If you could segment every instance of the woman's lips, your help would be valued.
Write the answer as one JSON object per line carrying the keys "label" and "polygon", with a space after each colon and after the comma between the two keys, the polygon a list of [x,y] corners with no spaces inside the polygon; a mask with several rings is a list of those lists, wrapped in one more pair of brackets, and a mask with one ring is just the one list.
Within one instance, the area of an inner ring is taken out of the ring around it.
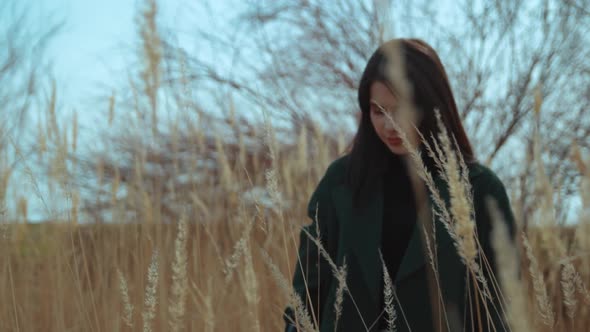
{"label": "woman's lips", "polygon": [[402,142],[401,138],[397,137],[393,137],[395,138],[387,138],[387,142],[391,144],[398,145],[402,143]]}

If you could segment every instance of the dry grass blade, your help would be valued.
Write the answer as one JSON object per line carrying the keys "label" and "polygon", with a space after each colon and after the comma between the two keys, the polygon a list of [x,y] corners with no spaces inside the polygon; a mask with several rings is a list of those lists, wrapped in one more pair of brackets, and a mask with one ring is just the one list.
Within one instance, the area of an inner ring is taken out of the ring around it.
{"label": "dry grass blade", "polygon": [[578,224],[575,235],[575,241],[582,251],[590,251],[590,160],[584,160],[578,145],[574,144],[572,148],[572,158],[581,175],[580,182],[580,195],[582,204]]}
{"label": "dry grass blade", "polygon": [[490,212],[493,227],[492,230],[492,245],[496,255],[496,263],[498,267],[499,277],[504,292],[507,296],[507,309],[506,316],[513,332],[532,332],[533,330],[528,319],[527,302],[522,283],[518,277],[519,263],[514,253],[515,249],[510,238],[509,232],[495,201],[488,199],[486,203]]}
{"label": "dry grass blade", "polygon": [[187,267],[187,233],[188,223],[186,217],[184,216],[179,220],[178,225],[177,236],[175,240],[175,253],[172,269],[173,274],[172,277],[171,294],[172,294],[168,308],[171,319],[169,323],[171,331],[176,332],[181,330],[182,328],[185,311],[186,298],[188,286]]}
{"label": "dry grass blade", "polygon": [[124,314],[122,318],[125,324],[129,327],[133,328],[133,312],[134,308],[131,303],[129,295],[127,282],[125,277],[121,271],[117,269],[119,280],[119,284],[121,296],[123,304]]}
{"label": "dry grass blade", "polygon": [[238,265],[239,260],[243,257],[248,249],[248,245],[247,244],[255,221],[249,221],[243,231],[242,235],[236,243],[235,243],[233,252],[231,256],[225,260],[225,265],[223,271],[225,275],[225,282],[228,283],[232,280],[233,274],[236,269]]}
{"label": "dry grass blade", "polygon": [[208,289],[208,293],[204,294],[195,284],[194,282],[191,282],[192,289],[193,289],[197,296],[193,295],[194,300],[197,305],[198,312],[203,313],[203,320],[205,323],[205,332],[212,332],[215,330],[216,322],[213,304],[212,279],[210,277],[207,281]]}
{"label": "dry grass blade", "polygon": [[577,307],[577,300],[575,294],[576,287],[575,282],[575,277],[576,273],[573,265],[569,262],[564,264],[561,274],[561,283],[563,295],[563,302],[567,310],[567,314],[572,320],[575,316],[576,311]]}
{"label": "dry grass blade", "polygon": [[157,297],[158,275],[159,277],[158,268],[158,251],[154,249],[151,262],[148,271],[148,281],[145,292],[144,306],[144,310],[142,314],[143,320],[143,332],[152,332],[152,322],[155,318],[157,301]]}
{"label": "dry grass blade", "polygon": [[247,247],[245,255],[245,262],[244,281],[242,287],[241,287],[244,293],[248,305],[248,309],[252,324],[251,331],[261,331],[260,322],[257,309],[259,306],[260,297],[259,294],[259,289],[257,277],[252,257],[250,244],[248,242]]}
{"label": "dry grass blade", "polygon": [[336,291],[336,295],[334,304],[335,320],[335,330],[337,330],[339,320],[342,314],[342,305],[344,297],[344,293],[346,290],[346,283],[341,281],[346,279],[347,269],[346,260],[344,259],[342,266],[338,270],[338,274],[336,278],[338,281],[338,285]]}
{"label": "dry grass blade", "polygon": [[[455,231],[450,222],[451,220],[451,216],[444,201],[441,196],[439,191],[434,182],[432,175],[423,162],[420,151],[410,142],[406,132],[393,118],[389,113],[385,113],[387,118],[391,123],[401,139],[403,145],[409,153],[417,175],[423,180],[427,187],[435,205],[432,211],[439,221],[442,222],[451,237],[456,240]],[[415,126],[414,130],[418,130]]]}
{"label": "dry grass blade", "polygon": [[574,281],[576,285],[578,292],[581,293],[587,305],[590,305],[590,293],[587,288],[583,281],[582,276],[578,273],[576,273],[575,276]]}
{"label": "dry grass blade", "polygon": [[381,252],[380,253],[380,257],[382,264],[384,284],[384,298],[385,312],[387,316],[387,331],[390,332],[396,331],[396,325],[397,313],[395,309],[394,302],[394,286]]}
{"label": "dry grass blade", "polygon": [[316,231],[317,237],[315,237],[305,229],[302,230],[318,249],[321,257],[326,260],[331,268],[331,271],[338,284],[337,283],[336,299],[335,297],[334,309],[336,316],[335,328],[341,316],[341,314],[344,293],[348,290],[346,281],[347,277],[347,272],[346,257],[344,257],[342,266],[338,267],[332,259],[321,242],[321,234],[319,230],[318,214],[319,208],[319,204],[315,209]]}
{"label": "dry grass blade", "polygon": [[311,318],[306,310],[302,300],[292,288],[287,280],[280,271],[266,251],[261,248],[261,254],[266,265],[271,270],[271,274],[277,283],[280,289],[288,300],[288,304],[293,308],[296,318],[297,330],[303,332],[313,332],[318,330],[314,328]]}
{"label": "dry grass blade", "polygon": [[538,309],[542,320],[545,325],[552,327],[555,322],[554,314],[552,305],[547,293],[546,285],[544,279],[543,274],[538,265],[537,259],[534,254],[531,246],[525,233],[522,234],[524,247],[525,247],[527,256],[530,262],[529,268],[529,272],[533,282],[534,290]]}
{"label": "dry grass blade", "polygon": [[[440,111],[435,108],[435,113],[439,130],[438,138],[441,143],[443,151],[448,161],[443,165],[448,181],[450,200],[450,208],[458,246],[459,252],[466,265],[475,271],[475,260],[477,256],[478,250],[475,239],[475,223],[473,218],[474,214],[473,210],[472,199],[468,198],[470,193],[462,180],[460,173],[460,165],[457,159],[457,154],[461,153],[452,149],[451,144],[447,130],[441,119]],[[466,170],[466,166],[461,167]]]}

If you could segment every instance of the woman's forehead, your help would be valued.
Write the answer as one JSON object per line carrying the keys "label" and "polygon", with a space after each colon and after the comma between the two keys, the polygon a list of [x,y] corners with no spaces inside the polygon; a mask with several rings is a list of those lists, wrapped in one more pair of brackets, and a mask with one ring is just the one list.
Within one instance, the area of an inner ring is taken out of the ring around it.
{"label": "woman's forehead", "polygon": [[378,81],[372,83],[370,89],[370,101],[379,105],[377,106],[389,107],[393,106],[397,104],[397,98],[392,92],[388,85]]}

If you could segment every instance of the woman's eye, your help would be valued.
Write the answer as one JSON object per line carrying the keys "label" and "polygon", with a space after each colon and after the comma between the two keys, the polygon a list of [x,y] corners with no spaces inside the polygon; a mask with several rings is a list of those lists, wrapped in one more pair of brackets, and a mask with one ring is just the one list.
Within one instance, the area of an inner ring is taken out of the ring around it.
{"label": "woman's eye", "polygon": [[380,116],[384,115],[382,111],[379,109],[375,107],[376,108],[371,108],[371,112],[373,115]]}

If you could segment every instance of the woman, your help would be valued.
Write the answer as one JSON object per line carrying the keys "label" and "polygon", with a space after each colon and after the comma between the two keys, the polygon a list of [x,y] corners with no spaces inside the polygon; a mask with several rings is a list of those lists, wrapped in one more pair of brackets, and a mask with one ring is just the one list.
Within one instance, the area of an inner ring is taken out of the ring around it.
{"label": "woman", "polygon": [[[437,274],[433,274],[429,256],[424,251],[423,224],[417,223],[420,207],[434,207],[431,195],[419,195],[411,175],[405,163],[408,153],[396,129],[404,128],[408,141],[420,150],[423,163],[433,176],[436,187],[447,205],[450,201],[447,185],[437,173],[435,163],[427,154],[418,134],[409,128],[417,128],[431,145],[439,133],[434,109],[438,109],[447,132],[455,137],[459,151],[468,166],[468,177],[472,187],[477,235],[481,249],[489,264],[479,261],[484,271],[494,271],[494,254],[490,242],[491,223],[486,197],[494,198],[510,230],[514,232],[514,219],[504,185],[490,169],[478,163],[463,127],[445,70],[436,52],[423,41],[416,39],[396,39],[383,44],[370,58],[360,81],[358,95],[361,112],[359,127],[349,153],[331,164],[309,201],[308,215],[314,221],[301,232],[299,253],[293,283],[294,289],[305,304],[312,320],[318,324],[320,331],[381,331],[388,327],[384,296],[384,265],[391,277],[395,290],[396,331],[502,331],[506,329],[495,292],[491,291],[493,300],[484,304],[474,291],[472,279],[455,246],[454,241],[439,220],[435,220]],[[339,305],[337,298],[338,283],[328,262],[319,255],[317,247],[310,238],[318,235],[316,229],[320,232],[321,243],[337,266],[346,265],[346,291]],[[403,109],[411,109],[412,120],[403,122],[403,127],[392,126],[392,121]],[[299,323],[290,307],[284,315],[288,331],[297,331]],[[399,79],[400,70],[395,68],[394,63],[402,63],[404,81]],[[484,273],[490,289],[494,289],[489,274]],[[404,125],[412,122],[416,127]],[[341,307],[336,314],[335,305]]]}

